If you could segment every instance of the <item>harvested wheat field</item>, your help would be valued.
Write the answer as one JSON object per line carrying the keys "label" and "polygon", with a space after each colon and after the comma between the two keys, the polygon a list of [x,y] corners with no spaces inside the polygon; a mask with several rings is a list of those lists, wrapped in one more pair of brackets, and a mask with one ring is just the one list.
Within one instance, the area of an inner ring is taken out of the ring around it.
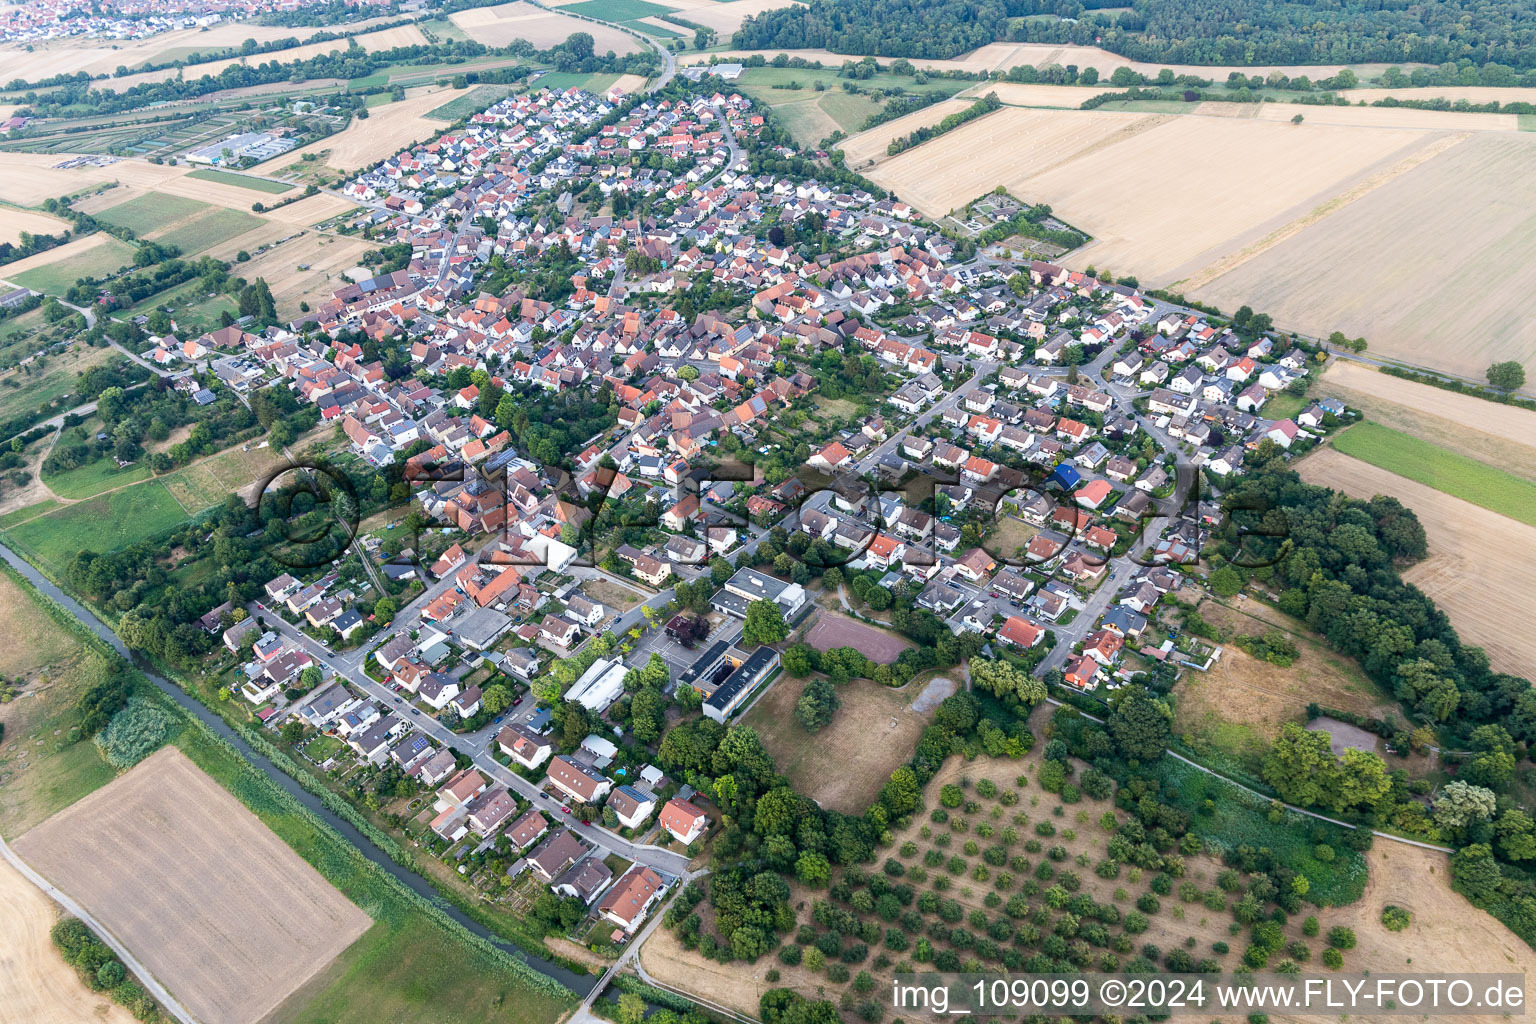
{"label": "harvested wheat field", "polygon": [[1536,292],[1536,180],[1529,172],[1536,159],[1536,135],[1477,133],[1400,175],[1190,292],[1228,309],[1244,303],[1272,314],[1279,325],[1324,337],[1334,329],[1369,340],[1372,353],[1479,378],[1491,362],[1508,359],[1536,361],[1536,321],[1527,315],[1525,297]]}
{"label": "harvested wheat field", "polygon": [[1418,587],[1447,613],[1464,641],[1485,648],[1495,670],[1529,677],[1536,673],[1536,630],[1531,629],[1524,609],[1532,578],[1536,578],[1536,529],[1350,457],[1330,448],[1321,448],[1296,465],[1303,478],[1365,500],[1379,493],[1396,497],[1415,513],[1428,535],[1429,557],[1404,571],[1404,580]]}
{"label": "harvested wheat field", "polygon": [[426,143],[444,132],[444,123],[426,118],[425,114],[443,104],[442,90],[434,86],[408,90],[406,99],[375,108],[367,120],[353,120],[343,131],[290,152],[261,166],[265,175],[279,177],[303,160],[304,155],[314,153],[324,165],[339,171],[352,172],[364,169],[416,142]]}
{"label": "harvested wheat field", "polygon": [[[250,281],[259,276],[266,280],[273,293],[280,318],[290,318],[300,315],[299,303],[307,300],[314,306],[328,298],[331,292],[348,284],[341,275],[359,264],[361,256],[376,246],[355,236],[332,235],[312,231],[273,247],[240,265],[241,274]],[[309,268],[300,271],[301,264]]]}
{"label": "harvested wheat field", "polygon": [[1536,482],[1536,412],[1464,395],[1382,373],[1361,364],[1335,358],[1324,373],[1316,395],[1338,397],[1352,407],[1363,410],[1369,419]]}
{"label": "harvested wheat field", "polygon": [[1137,275],[1144,285],[1174,282],[1309,213],[1383,168],[1393,166],[1431,138],[1425,132],[1322,126],[1307,128],[1248,119],[1171,117],[1151,129],[1104,148],[1090,159],[1079,159],[1029,179],[1015,195],[1051,204],[1059,216],[1096,237],[1094,243],[1074,255],[1077,262]]}
{"label": "harvested wheat field", "polygon": [[969,107],[974,100],[949,98],[849,137],[837,146],[844,154],[846,164],[851,168],[861,168],[868,162],[879,162],[887,159],[887,148],[890,142],[917,129],[935,124],[945,117]]}
{"label": "harvested wheat field", "polygon": [[43,234],[61,234],[70,229],[70,224],[45,214],[25,210],[5,209],[0,216],[0,242],[17,243],[23,232],[34,235]]}
{"label": "harvested wheat field", "polygon": [[56,198],[95,184],[116,180],[116,163],[103,167],[89,167],[71,170],[56,169],[56,165],[71,158],[67,155],[0,152],[0,200],[23,206],[37,206],[49,198]]}
{"label": "harvested wheat field", "polygon": [[940,216],[1003,184],[1015,195],[1052,202],[1060,215],[1067,216],[1061,205],[1024,184],[1054,168],[1076,164],[1077,160],[1107,150],[1161,125],[1168,117],[1135,113],[1004,108],[975,120],[939,138],[892,157],[869,174],[870,178],[929,215]]}
{"label": "harvested wheat field", "polygon": [[[1258,106],[1257,118],[1264,120],[1289,123],[1299,113],[1305,118],[1302,127],[1317,125],[1330,125],[1458,131],[1519,131],[1518,115],[1426,110],[1408,107],[1319,106],[1284,103],[1265,103]],[[1229,104],[1205,103],[1202,108]]]}
{"label": "harvested wheat field", "polygon": [[745,19],[767,10],[794,5],[781,0],[724,0],[724,2],[708,2],[689,7],[684,15],[688,21],[699,24],[716,31],[721,39],[727,39],[739,28]]}
{"label": "harvested wheat field", "polygon": [[640,92],[645,86],[648,80],[646,76],[634,74],[621,75],[608,91],[616,91],[627,95],[631,95]]}
{"label": "harvested wheat field", "polygon": [[1064,86],[1002,82],[982,82],[968,90],[968,95],[979,96],[994,92],[1003,103],[1016,106],[1079,109],[1083,102],[1106,91],[1098,86]]}
{"label": "harvested wheat field", "polygon": [[360,936],[373,923],[233,797],[175,748],[164,748],[112,782],[45,821],[15,842],[14,848],[33,868],[88,909],[204,1024],[245,1024],[256,1022]]}
{"label": "harvested wheat field", "polygon": [[0,1024],[43,1022],[57,1024],[131,1024],[134,1017],[104,994],[89,991],[74,969],[65,964],[48,933],[61,914],[54,903],[7,862],[0,860],[0,952]]}
{"label": "harvested wheat field", "polygon": [[1417,100],[1447,99],[1453,102],[1463,100],[1475,104],[1494,102],[1505,104],[1513,102],[1536,102],[1536,88],[1525,87],[1445,86],[1433,86],[1421,88],[1363,88],[1350,90],[1347,95],[1352,102],[1363,100],[1369,104],[1389,97],[1404,101]]}
{"label": "harvested wheat field", "polygon": [[501,47],[519,39],[529,40],[536,48],[543,49],[563,43],[573,32],[585,32],[593,36],[595,53],[603,54],[610,50],[618,54],[632,53],[642,48],[642,44],[634,37],[618,29],[539,8],[519,0],[511,3],[459,11],[450,15],[450,20],[474,39],[488,46]]}

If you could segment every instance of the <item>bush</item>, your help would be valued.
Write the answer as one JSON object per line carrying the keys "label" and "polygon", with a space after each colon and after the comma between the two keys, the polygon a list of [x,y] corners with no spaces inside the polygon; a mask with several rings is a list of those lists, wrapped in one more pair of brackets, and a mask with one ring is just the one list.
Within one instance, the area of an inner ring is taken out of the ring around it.
{"label": "bush", "polygon": [[1323,964],[1331,969],[1337,970],[1343,966],[1343,957],[1339,950],[1331,947],[1324,950],[1321,957]]}
{"label": "bush", "polygon": [[836,983],[842,983],[848,981],[850,975],[850,971],[848,967],[841,963],[831,963],[826,968],[826,975],[829,981]]}
{"label": "bush", "polygon": [[787,965],[794,966],[802,962],[804,952],[801,946],[790,943],[783,946],[779,949],[778,954],[779,959]]}
{"label": "bush", "polygon": [[1352,929],[1344,926],[1337,926],[1329,930],[1326,940],[1329,946],[1341,950],[1353,949],[1356,945],[1357,939]]}
{"label": "bush", "polygon": [[173,724],[169,715],[145,696],[133,696],[122,709],[113,715],[106,728],[97,734],[95,741],[104,758],[116,768],[122,770],[133,766],[164,743],[172,731]]}

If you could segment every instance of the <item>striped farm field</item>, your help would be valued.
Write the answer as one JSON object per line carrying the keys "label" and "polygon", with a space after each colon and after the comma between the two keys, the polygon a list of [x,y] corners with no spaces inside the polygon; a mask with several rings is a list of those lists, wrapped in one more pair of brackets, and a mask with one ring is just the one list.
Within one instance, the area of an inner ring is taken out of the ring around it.
{"label": "striped farm field", "polygon": [[1528,525],[1536,526],[1536,484],[1499,469],[1402,432],[1370,422],[1363,422],[1339,434],[1332,444],[1342,453]]}

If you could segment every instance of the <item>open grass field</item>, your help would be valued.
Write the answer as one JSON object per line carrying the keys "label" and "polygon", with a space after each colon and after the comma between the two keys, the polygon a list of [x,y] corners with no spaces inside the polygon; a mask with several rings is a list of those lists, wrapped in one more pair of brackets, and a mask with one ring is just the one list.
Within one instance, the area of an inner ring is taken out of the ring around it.
{"label": "open grass field", "polygon": [[148,467],[139,461],[127,467],[119,467],[109,456],[65,472],[44,476],[44,483],[59,497],[67,499],[82,499],[92,497],[109,489],[148,479],[150,475]]}
{"label": "open grass field", "polygon": [[0,575],[0,618],[15,635],[27,637],[27,643],[8,644],[0,654],[0,674],[15,681],[16,697],[0,706],[0,721],[5,727],[4,741],[0,745],[0,835],[10,841],[113,778],[114,772],[90,742],[78,742],[76,704],[83,692],[106,676],[109,667],[98,652],[83,648],[36,603],[31,593],[8,574]]}
{"label": "open grass field", "polygon": [[247,175],[207,168],[190,171],[187,177],[199,180],[212,181],[243,188],[274,194],[290,191],[294,186]]}
{"label": "open grass field", "polygon": [[1333,438],[1333,446],[1343,453],[1530,526],[1536,526],[1536,484],[1484,463],[1388,427],[1367,421],[1353,426]]}
{"label": "open grass field", "polygon": [[165,477],[161,482],[181,507],[193,514],[222,503],[231,491],[223,486],[213,474],[201,464],[196,464]]}
{"label": "open grass field", "polygon": [[132,1024],[132,1015],[105,995],[88,989],[74,969],[65,964],[50,937],[50,930],[61,915],[56,904],[8,863],[0,860],[0,948],[5,951],[0,967],[0,1019],[17,1022],[52,1022],[56,1024]]}
{"label": "open grass field", "polygon": [[1398,498],[1414,512],[1426,530],[1430,555],[1403,573],[1405,580],[1420,588],[1446,612],[1464,642],[1485,647],[1494,670],[1529,676],[1536,664],[1536,637],[1524,609],[1532,578],[1536,578],[1536,529],[1407,478],[1350,457],[1332,448],[1321,448],[1302,460],[1296,468],[1308,482],[1329,486],[1360,499],[1384,493]]}
{"label": "open grass field", "polygon": [[77,385],[77,374],[90,367],[119,361],[122,357],[110,348],[93,349],[77,344],[64,353],[47,357],[47,363],[40,369],[34,364],[29,364],[30,374],[18,368],[0,373],[0,417],[8,417],[23,411],[36,408],[74,390]]}
{"label": "open grass field", "polygon": [[773,755],[778,769],[791,780],[797,792],[804,793],[824,807],[848,813],[863,813],[896,768],[907,761],[931,715],[911,711],[910,705],[921,689],[913,683],[898,691],[867,680],[855,680],[838,688],[840,706],[829,725],[814,733],[807,732],[794,717],[793,708],[807,681],[783,675],[776,681],[741,721],[757,730],[766,749]]}
{"label": "open grass field", "polygon": [[[1288,669],[1255,659],[1228,640],[1219,659],[1208,672],[1186,671],[1177,687],[1175,730],[1198,752],[1213,751],[1236,760],[1250,772],[1285,723],[1306,721],[1305,708],[1311,702],[1360,713],[1381,715],[1397,707],[1388,695],[1382,694],[1350,659],[1333,652],[1293,621],[1283,621],[1283,627],[1302,654]],[[1274,619],[1249,614],[1250,601],[1226,605],[1209,598],[1198,607],[1199,614],[1213,625],[1232,634],[1263,635],[1277,628]]]}
{"label": "open grass field", "polygon": [[[1349,105],[1319,106],[1280,102],[1257,104],[1250,115],[1261,120],[1289,123],[1296,114],[1304,116],[1304,125],[1327,125],[1458,131],[1518,131],[1518,115],[1427,110],[1408,107],[1381,107]],[[1213,107],[1234,105],[1210,103],[1200,105],[1199,113],[1206,114]]]}
{"label": "open grass field", "polygon": [[1375,422],[1508,471],[1527,480],[1536,481],[1536,412],[1493,402],[1398,378],[1343,359],[1331,361],[1315,391],[1320,396],[1334,396],[1361,410]]}
{"label": "open grass field", "polygon": [[49,294],[62,295],[82,276],[105,277],[132,263],[134,247],[110,235],[98,233],[68,243],[64,246],[18,261],[4,269],[6,279],[26,287]]}
{"label": "open grass field", "polygon": [[361,256],[377,246],[354,236],[332,235],[311,231],[303,236],[273,247],[240,266],[242,275],[251,281],[260,276],[266,280],[273,293],[279,316],[287,319],[299,314],[299,302],[308,300],[313,306],[347,283],[340,275],[358,264]]}
{"label": "open grass field", "polygon": [[93,213],[95,217],[105,223],[128,229],[141,236],[151,234],[168,226],[201,214],[209,208],[207,203],[186,197],[154,192],[149,192]]}
{"label": "open grass field", "polygon": [[166,531],[186,518],[187,514],[161,482],[151,480],[85,501],[68,505],[54,512],[32,519],[4,532],[8,542],[34,555],[56,573],[81,550],[111,551]]}
{"label": "open grass field", "polygon": [[[633,53],[642,47],[638,40],[618,29],[585,21],[521,2],[458,11],[450,15],[450,20],[470,37],[489,46],[505,46],[517,39],[528,39],[536,48],[543,49],[562,43],[574,32],[586,32],[593,36],[595,53],[602,54],[610,50],[618,54]],[[613,15],[602,15],[611,19]]]}
{"label": "open grass field", "polygon": [[210,1024],[244,1024],[261,1018],[367,930],[372,921],[178,749],[165,747],[116,780],[34,828],[14,843],[18,853],[49,880],[76,899],[129,947],[197,1018]]}
{"label": "open grass field", "polygon": [[806,637],[806,642],[820,652],[840,647],[854,647],[879,664],[891,664],[912,644],[898,636],[844,615],[823,611]]}
{"label": "open grass field", "polygon": [[1490,363],[1510,358],[1532,365],[1536,357],[1536,324],[1524,314],[1520,296],[1536,290],[1536,183],[1527,172],[1536,156],[1536,138],[1528,133],[1477,133],[1442,151],[1203,283],[1190,287],[1188,292],[1218,305],[1246,303],[1271,314],[1282,326],[1324,336],[1336,329],[1369,339],[1372,353],[1479,378]]}

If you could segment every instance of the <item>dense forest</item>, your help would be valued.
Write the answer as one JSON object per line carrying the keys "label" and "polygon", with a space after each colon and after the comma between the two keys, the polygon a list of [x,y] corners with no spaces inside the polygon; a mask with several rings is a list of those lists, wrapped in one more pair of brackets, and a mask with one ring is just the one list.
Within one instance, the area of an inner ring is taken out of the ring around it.
{"label": "dense forest", "polygon": [[1353,0],[1327,4],[1284,0],[1234,0],[1218,4],[1197,0],[1137,0],[1129,11],[1101,15],[1076,0],[944,0],[931,4],[908,0],[818,0],[810,5],[775,9],[748,20],[734,36],[735,46],[757,48],[825,48],[837,53],[946,59],[996,40],[1097,45],[1132,59],[1151,62],[1225,66],[1380,62],[1438,64],[1467,60],[1479,65],[1492,62],[1520,69],[1536,68],[1536,8],[1509,0],[1428,0],[1410,5]]}

